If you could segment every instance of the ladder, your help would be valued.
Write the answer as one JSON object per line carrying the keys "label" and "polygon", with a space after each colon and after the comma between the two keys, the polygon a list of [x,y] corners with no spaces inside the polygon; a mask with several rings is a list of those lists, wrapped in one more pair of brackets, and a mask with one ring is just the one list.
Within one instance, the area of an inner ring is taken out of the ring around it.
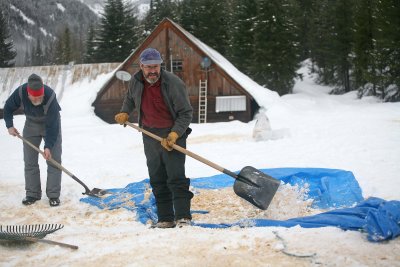
{"label": "ladder", "polygon": [[198,119],[198,123],[206,123],[207,121],[207,80],[202,81],[201,79],[199,82],[199,106]]}

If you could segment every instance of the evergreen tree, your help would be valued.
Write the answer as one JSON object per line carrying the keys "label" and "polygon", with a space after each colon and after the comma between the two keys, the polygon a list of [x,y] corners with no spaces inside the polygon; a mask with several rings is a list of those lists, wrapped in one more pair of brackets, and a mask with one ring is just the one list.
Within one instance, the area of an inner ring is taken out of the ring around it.
{"label": "evergreen tree", "polygon": [[313,30],[311,36],[311,41],[312,45],[311,56],[312,61],[319,67],[315,70],[318,75],[318,82],[328,85],[335,83],[335,58],[336,56],[332,48],[332,45],[336,38],[335,27],[335,15],[334,6],[330,2],[330,0],[320,0],[315,3],[316,13],[317,14],[313,19]]}
{"label": "evergreen tree", "polygon": [[70,30],[69,29],[67,26],[57,39],[55,46],[55,63],[64,65],[68,64],[73,61],[75,61],[75,59],[73,56],[73,43]]}
{"label": "evergreen tree", "polygon": [[122,0],[107,0],[104,9],[97,34],[96,41],[97,45],[97,49],[95,54],[96,62],[120,62],[126,59],[132,51],[137,45],[137,30],[136,32],[137,25],[136,18],[133,16],[131,8],[124,4]]}
{"label": "evergreen tree", "polygon": [[44,57],[43,52],[39,38],[37,38],[36,45],[37,46],[32,47],[32,66],[42,66],[44,61]]}
{"label": "evergreen tree", "polygon": [[84,62],[87,63],[93,63],[97,60],[95,59],[96,55],[96,51],[97,47],[95,39],[96,35],[94,27],[92,23],[89,27],[88,36],[86,42],[86,51],[84,57]]}
{"label": "evergreen tree", "polygon": [[24,66],[31,66],[32,62],[31,56],[28,48],[29,46],[27,43],[26,46],[24,58]]}
{"label": "evergreen tree", "polygon": [[64,64],[63,59],[63,43],[62,36],[60,36],[55,42],[55,46],[54,44],[55,49],[54,54],[54,58],[53,60],[55,64],[59,65]]}
{"label": "evergreen tree", "polygon": [[5,18],[3,15],[2,11],[0,11],[0,68],[6,68],[14,66],[14,58],[15,58],[17,54],[13,46],[13,43],[11,39],[10,41],[10,36],[8,26]]}
{"label": "evergreen tree", "polygon": [[[375,53],[373,54],[375,58],[375,65],[376,67],[375,72],[379,74],[378,87],[382,98],[388,101],[400,100],[399,92],[400,88],[400,35],[399,31],[400,23],[400,2],[397,0],[390,0],[386,1],[377,1],[377,17],[376,15],[377,26],[375,48]],[[387,91],[389,87],[397,87],[396,92],[391,92],[396,95],[393,100]]]}
{"label": "evergreen tree", "polygon": [[336,38],[334,39],[333,46],[334,53],[336,56],[333,61],[336,66],[336,81],[335,79],[336,88],[333,92],[349,92],[351,89],[350,79],[351,61],[351,57],[353,42],[353,13],[352,15],[353,7],[353,0],[336,0],[335,14],[336,20],[335,26],[336,30]]}
{"label": "evergreen tree", "polygon": [[230,38],[231,39],[229,48],[228,57],[230,60],[238,69],[249,75],[251,67],[254,63],[253,55],[254,37],[254,19],[257,15],[257,5],[256,0],[235,0],[233,10],[235,10],[232,15],[232,22],[230,25],[231,29]]}
{"label": "evergreen tree", "polygon": [[45,47],[44,56],[43,65],[53,65],[55,64],[54,57],[54,49],[53,45],[49,45]]}
{"label": "evergreen tree", "polygon": [[400,26],[400,20],[398,15],[400,11],[400,3],[397,1],[386,1],[368,0],[358,4],[356,7],[355,47],[354,49],[355,53],[355,74],[357,87],[359,91],[359,96],[370,95],[379,96],[386,101],[400,101],[400,35],[398,29]]}
{"label": "evergreen tree", "polygon": [[225,55],[228,50],[228,43],[229,39],[228,32],[228,23],[230,15],[229,2],[228,0],[212,1],[214,0],[202,0],[192,1],[183,0],[180,7],[181,13],[180,18],[181,26],[187,30],[199,39],[222,54]]}
{"label": "evergreen tree", "polygon": [[314,29],[313,23],[315,18],[318,14],[316,14],[316,2],[319,0],[297,0],[298,6],[297,12],[293,13],[295,14],[296,24],[299,25],[298,28],[299,44],[300,60],[304,60],[310,58],[313,47],[311,35]]}
{"label": "evergreen tree", "polygon": [[296,40],[296,26],[293,20],[294,2],[290,0],[259,0],[258,13],[255,22],[255,39],[253,63],[251,67],[251,77],[259,83],[268,87],[269,89],[277,91],[280,95],[290,93],[294,84],[294,80],[298,66],[299,57],[297,53],[298,42]]}
{"label": "evergreen tree", "polygon": [[160,19],[162,18],[158,17],[158,11],[160,8],[160,0],[150,0],[150,4],[149,11],[146,16],[144,20],[144,27],[146,32],[146,36],[150,34],[152,30],[156,27]]}
{"label": "evergreen tree", "polygon": [[[374,25],[375,23],[373,18],[376,11],[375,8],[374,0],[366,0],[364,1],[360,1],[356,3],[355,8],[354,18],[355,22],[354,35],[354,48],[353,48],[355,56],[354,61],[354,71],[355,87],[359,88],[365,85],[369,81],[371,81],[371,71],[376,67],[373,67],[373,62],[372,55],[374,48]],[[373,92],[372,94],[375,95],[375,88],[372,88]]]}
{"label": "evergreen tree", "polygon": [[178,21],[183,28],[191,33],[195,35],[196,30],[199,28],[199,21],[196,17],[196,15],[199,11],[199,2],[196,0],[184,0],[180,2],[179,9],[179,17]]}
{"label": "evergreen tree", "polygon": [[72,43],[71,36],[70,32],[69,27],[66,27],[64,31],[63,38],[63,43],[62,60],[63,64],[69,64],[72,60],[73,62],[72,51]]}
{"label": "evergreen tree", "polygon": [[177,21],[178,17],[177,16],[178,5],[176,1],[166,0],[151,0],[150,3],[150,7],[149,12],[146,16],[145,21],[145,32],[150,33],[164,18],[168,18],[174,21]]}

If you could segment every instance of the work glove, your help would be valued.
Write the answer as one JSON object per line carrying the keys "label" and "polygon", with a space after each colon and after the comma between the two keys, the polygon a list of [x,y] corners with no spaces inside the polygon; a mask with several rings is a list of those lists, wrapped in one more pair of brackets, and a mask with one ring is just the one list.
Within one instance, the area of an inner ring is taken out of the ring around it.
{"label": "work glove", "polygon": [[173,149],[173,147],[172,147],[176,142],[176,141],[179,137],[177,133],[173,131],[168,134],[167,138],[163,138],[161,141],[161,145],[166,149],[169,151],[172,151]]}
{"label": "work glove", "polygon": [[128,121],[129,115],[128,113],[122,112],[123,113],[119,113],[115,115],[115,121],[120,124],[121,124],[121,125],[126,123]]}

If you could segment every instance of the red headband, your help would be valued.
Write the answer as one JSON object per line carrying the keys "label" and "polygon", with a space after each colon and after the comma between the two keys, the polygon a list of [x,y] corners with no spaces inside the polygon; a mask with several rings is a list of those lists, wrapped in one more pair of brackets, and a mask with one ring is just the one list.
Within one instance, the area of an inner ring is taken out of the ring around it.
{"label": "red headband", "polygon": [[44,93],[44,87],[40,88],[41,89],[35,90],[33,89],[28,86],[27,88],[28,94],[35,97],[42,96]]}

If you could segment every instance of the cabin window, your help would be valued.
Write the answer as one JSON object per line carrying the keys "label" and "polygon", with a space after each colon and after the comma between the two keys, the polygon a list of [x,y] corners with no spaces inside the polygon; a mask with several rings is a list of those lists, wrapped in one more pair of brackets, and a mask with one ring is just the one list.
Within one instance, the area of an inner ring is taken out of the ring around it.
{"label": "cabin window", "polygon": [[216,99],[216,112],[223,112],[242,111],[246,111],[246,96],[242,95],[240,96],[217,96]]}
{"label": "cabin window", "polygon": [[173,60],[172,63],[172,71],[175,72],[179,72],[183,71],[183,61],[181,60]]}

